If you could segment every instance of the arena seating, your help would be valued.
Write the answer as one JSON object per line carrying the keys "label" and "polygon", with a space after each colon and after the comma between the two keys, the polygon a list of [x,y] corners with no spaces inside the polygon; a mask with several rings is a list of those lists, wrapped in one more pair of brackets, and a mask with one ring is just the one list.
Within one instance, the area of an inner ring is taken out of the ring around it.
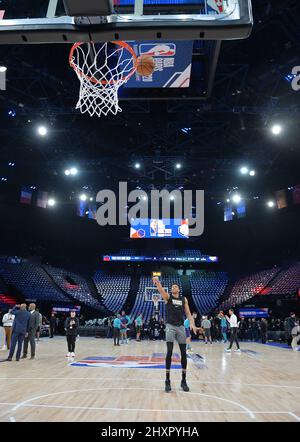
{"label": "arena seating", "polygon": [[227,274],[224,272],[216,272],[212,271],[208,272],[204,271],[197,271],[192,274],[190,278],[191,288],[191,295],[196,307],[200,314],[205,314],[209,312],[217,307],[219,298],[223,293],[225,289],[228,282]]}
{"label": "arena seating", "polygon": [[1,294],[0,295],[0,310],[8,310],[8,309],[13,307],[17,304],[17,300],[13,297],[7,295]]}
{"label": "arena seating", "polygon": [[299,262],[282,271],[278,275],[278,277],[273,280],[267,287],[271,289],[269,294],[287,294],[295,292],[300,288],[300,264]]}
{"label": "arena seating", "polygon": [[199,250],[195,249],[186,249],[185,251],[184,249],[183,255],[187,257],[198,258],[202,257],[201,256],[201,252]]}
{"label": "arena seating", "polygon": [[131,277],[130,276],[118,275],[108,275],[101,272],[96,272],[93,278],[95,284],[99,293],[102,297],[105,307],[112,312],[116,313],[120,311],[125,303],[129,293]]}
{"label": "arena seating", "polygon": [[[84,304],[89,307],[94,309],[101,310],[103,306],[90,294],[90,290],[87,283],[85,279],[77,274],[66,270],[54,267],[48,265],[43,267],[47,272],[53,279],[56,284],[65,292],[73,298]],[[75,284],[68,283],[67,277],[71,278]]]}
{"label": "arena seating", "polygon": [[122,256],[131,256],[136,255],[136,250],[134,249],[120,249],[120,252],[116,254]]}
{"label": "arena seating", "polygon": [[230,294],[229,298],[221,304],[220,308],[224,309],[228,309],[229,307],[233,307],[246,301],[258,294],[262,292],[271,280],[279,273],[280,269],[279,267],[274,267],[274,268],[262,271],[240,279],[234,284]]}
{"label": "arena seating", "polygon": [[[138,313],[142,313],[145,322],[149,321],[153,313],[153,302],[149,302],[145,301],[145,294],[146,288],[154,288],[151,276],[141,276],[140,280],[139,289],[136,297],[135,302],[130,315],[134,320],[138,314]],[[181,287],[180,283],[180,279],[178,275],[164,275],[161,279],[162,287],[167,287],[169,292],[172,284],[177,284]],[[160,316],[165,317],[165,302],[159,302]]]}
{"label": "arena seating", "polygon": [[28,263],[14,264],[2,263],[0,267],[0,274],[7,284],[12,284],[23,294],[25,298],[49,301],[59,301],[66,302],[71,300],[67,297],[56,288],[54,284],[51,284],[50,279],[43,269],[33,264]]}

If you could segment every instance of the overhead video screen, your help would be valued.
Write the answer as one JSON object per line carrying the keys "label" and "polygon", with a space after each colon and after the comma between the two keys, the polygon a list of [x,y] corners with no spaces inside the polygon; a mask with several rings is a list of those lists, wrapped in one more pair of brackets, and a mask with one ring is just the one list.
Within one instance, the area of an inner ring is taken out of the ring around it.
{"label": "overhead video screen", "polygon": [[184,239],[189,239],[189,228],[188,219],[138,219],[131,222],[130,234],[130,238],[135,239],[151,238],[156,239],[166,238],[177,239],[175,238]]}

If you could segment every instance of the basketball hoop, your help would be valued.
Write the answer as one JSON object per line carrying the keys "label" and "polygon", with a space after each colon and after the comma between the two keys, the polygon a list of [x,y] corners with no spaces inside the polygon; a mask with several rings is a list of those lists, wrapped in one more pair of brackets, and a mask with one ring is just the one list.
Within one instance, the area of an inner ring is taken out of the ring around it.
{"label": "basketball hoop", "polygon": [[[127,82],[137,69],[137,57],[132,47],[124,41],[112,41],[110,42],[100,43],[96,44],[92,42],[83,43],[81,42],[76,43],[72,46],[69,57],[69,64],[74,70],[80,82],[80,87],[79,98],[76,107],[83,114],[87,112],[91,116],[97,114],[99,118],[102,114],[106,116],[110,113],[116,114],[122,111],[118,103],[118,91],[121,85]],[[116,49],[110,50],[109,45],[115,45]]]}

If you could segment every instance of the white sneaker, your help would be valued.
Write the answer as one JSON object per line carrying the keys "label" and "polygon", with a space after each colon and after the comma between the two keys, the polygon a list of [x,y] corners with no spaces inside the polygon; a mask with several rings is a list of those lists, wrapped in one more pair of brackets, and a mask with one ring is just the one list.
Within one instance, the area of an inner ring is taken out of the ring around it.
{"label": "white sneaker", "polygon": [[5,345],[4,345],[1,350],[5,351],[6,349],[7,351],[7,346]]}
{"label": "white sneaker", "polygon": [[67,357],[71,357],[71,353],[69,351],[66,356]]}
{"label": "white sneaker", "polygon": [[71,357],[75,357],[75,353],[73,351],[71,354]]}
{"label": "white sneaker", "polygon": [[240,349],[236,349],[233,351],[237,352],[241,352],[241,350]]}
{"label": "white sneaker", "polygon": [[231,352],[231,349],[227,348],[224,350],[227,352]]}

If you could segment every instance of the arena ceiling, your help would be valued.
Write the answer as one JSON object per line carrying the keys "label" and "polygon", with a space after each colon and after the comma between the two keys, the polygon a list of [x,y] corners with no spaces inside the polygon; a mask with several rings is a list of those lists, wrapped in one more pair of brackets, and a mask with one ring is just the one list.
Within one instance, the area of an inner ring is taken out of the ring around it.
{"label": "arena ceiling", "polygon": [[[204,189],[217,199],[223,197],[227,188],[238,186],[253,195],[265,190],[274,190],[299,183],[300,93],[293,90],[287,78],[294,66],[300,65],[300,6],[298,0],[275,1],[271,0],[253,0],[255,26],[249,40],[222,42],[212,90],[208,92],[209,82],[198,76],[197,65],[203,63],[208,66],[214,44],[194,44],[192,86],[184,95],[163,93],[158,91],[121,94],[122,114],[102,118],[83,116],[74,109],[78,93],[78,80],[67,64],[69,45],[0,46],[0,65],[7,65],[7,91],[0,91],[0,175],[9,179],[2,186],[12,183],[34,185],[45,190],[55,190],[69,193],[87,185],[96,191],[108,183],[124,180],[146,189],[154,185]],[[246,181],[238,173],[239,167],[245,164],[257,171],[255,179]],[[81,172],[77,181],[67,181],[63,169],[75,164]],[[284,129],[278,138],[269,133],[272,123],[280,123]],[[36,135],[36,127],[40,124],[46,125],[50,131],[44,139]],[[138,162],[142,165],[138,171],[133,165]],[[179,162],[183,165],[179,171],[174,165]],[[15,162],[15,168],[8,167],[9,162]]]}

